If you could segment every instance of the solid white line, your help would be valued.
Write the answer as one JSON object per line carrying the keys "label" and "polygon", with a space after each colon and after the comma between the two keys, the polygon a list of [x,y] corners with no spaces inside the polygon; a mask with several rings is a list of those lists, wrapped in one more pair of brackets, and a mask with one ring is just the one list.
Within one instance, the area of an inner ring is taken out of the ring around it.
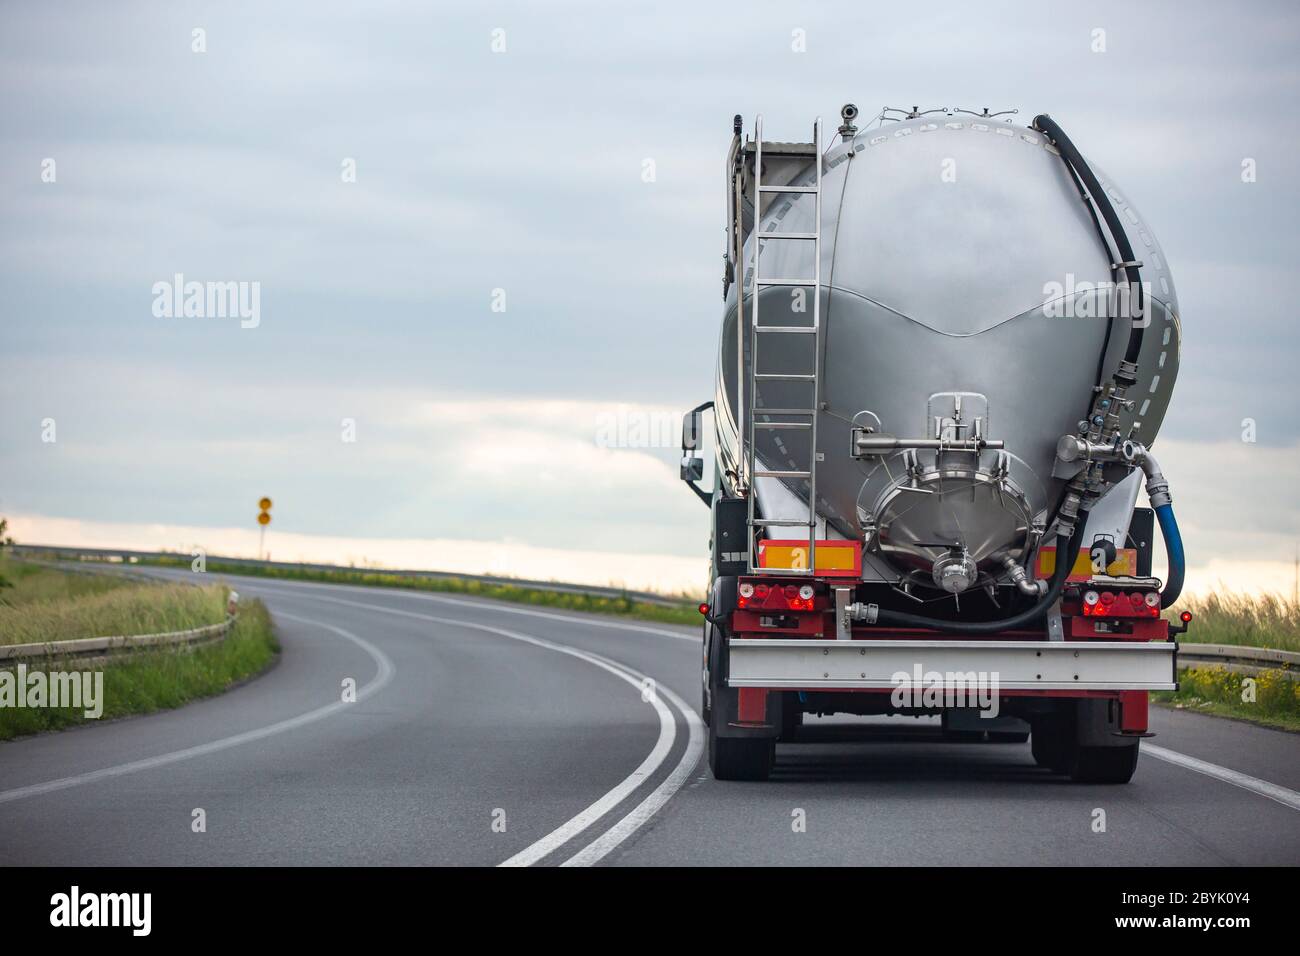
{"label": "solid white line", "polygon": [[[455,598],[417,590],[377,586],[336,584],[275,579],[256,579],[245,576],[243,586],[251,590],[265,590],[273,592],[284,586],[294,588],[340,590],[373,594],[378,591],[391,595],[408,597],[480,610],[495,611],[535,617],[554,621],[654,634],[699,644],[703,637],[642,625],[605,620],[595,612],[589,617],[557,614],[509,605],[505,602],[488,599],[478,601]],[[271,581],[270,585],[262,584],[262,580]],[[186,572],[176,572],[181,576]]]}
{"label": "solid white line", "polygon": [[1168,749],[1143,742],[1141,749],[1142,753],[1181,767],[1194,771],[1266,797],[1294,810],[1300,810],[1300,792]]}
{"label": "solid white line", "polygon": [[[0,804],[155,768],[224,750],[302,727],[328,717],[353,704],[341,700],[282,721],[235,735],[180,750],[93,771],[0,792]],[[393,677],[393,666],[388,657],[371,643],[339,627],[277,611],[278,616],[331,631],[356,644],[368,653],[376,663],[377,673],[374,678],[357,691],[357,702],[366,699],[386,686]]]}
{"label": "solid white line", "polygon": [[567,866],[589,866],[600,860],[644,825],[684,784],[697,764],[703,749],[703,725],[693,711],[674,692],[627,665],[596,654],[521,633],[467,621],[440,617],[397,608],[317,595],[317,599],[354,607],[487,632],[572,656],[608,671],[639,690],[650,687],[653,692],[641,694],[655,709],[660,721],[660,734],[655,746],[642,763],[626,778],[577,815],[505,861],[498,866],[529,866],[548,856],[605,816],[644,783],[667,758],[676,736],[676,725],[672,714],[659,698],[666,697],[681,713],[688,727],[688,740],[684,753],[670,775],[639,804],[609,830],[563,864]]}
{"label": "solid white line", "polygon": [[585,848],[561,864],[565,867],[594,865],[644,825],[686,782],[699,760],[704,747],[704,730],[701,719],[674,693],[666,687],[657,689],[671,700],[687,721],[689,735],[686,751],[670,775],[636,807],[621,820]]}

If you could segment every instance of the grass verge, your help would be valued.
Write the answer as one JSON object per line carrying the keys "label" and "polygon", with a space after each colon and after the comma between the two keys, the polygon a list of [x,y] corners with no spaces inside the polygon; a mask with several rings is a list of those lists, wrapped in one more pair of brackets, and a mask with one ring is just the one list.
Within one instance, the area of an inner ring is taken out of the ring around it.
{"label": "grass verge", "polygon": [[[265,670],[273,661],[279,649],[267,610],[259,600],[242,601],[238,620],[224,641],[188,650],[172,649],[122,656],[107,664],[90,665],[71,660],[63,664],[50,662],[48,670],[103,670],[103,713],[99,720],[178,707],[193,700],[217,694]],[[60,729],[96,721],[85,717],[83,709],[0,707],[0,740],[38,732]],[[137,590],[154,593],[163,589],[144,585]],[[188,591],[209,591],[189,586]]]}
{"label": "grass verge", "polygon": [[110,587],[94,587],[105,583],[100,576],[53,571],[75,580],[64,586],[39,584],[40,598],[32,599],[22,591],[25,581],[21,579],[14,589],[17,601],[0,605],[0,644],[17,644],[124,635],[139,635],[182,630],[219,623],[225,619],[226,590],[218,584],[202,587],[178,583],[142,583],[131,580],[109,581]]}
{"label": "grass verge", "polygon": [[[695,602],[683,601],[678,608],[638,601],[628,596],[604,597],[575,593],[554,592],[519,585],[488,583],[459,578],[427,578],[403,576],[377,570],[357,569],[319,570],[231,564],[215,559],[207,559],[206,573],[221,573],[265,578],[365,586],[376,586],[473,596],[558,609],[616,615],[663,623],[696,626],[701,619]],[[141,560],[140,565],[149,565],[190,568],[189,558]]]}
{"label": "grass verge", "polygon": [[22,607],[38,603],[103,593],[132,583],[129,578],[87,572],[81,573],[68,573],[41,564],[13,558],[0,552],[0,609]]}
{"label": "grass verge", "polygon": [[[1180,599],[1176,611],[1189,610],[1193,615],[1193,620],[1187,633],[1178,638],[1183,643],[1212,643],[1241,646],[1264,647],[1300,652],[1300,603],[1271,593],[1258,596],[1228,592],[1214,592],[1207,595]],[[1170,613],[1170,620],[1177,616]]]}
{"label": "grass verge", "polygon": [[1179,676],[1180,689],[1176,692],[1157,692],[1152,694],[1153,701],[1180,709],[1239,719],[1271,727],[1300,732],[1300,681],[1292,680],[1280,670],[1270,669],[1252,677],[1232,672],[1221,665],[1183,669]]}

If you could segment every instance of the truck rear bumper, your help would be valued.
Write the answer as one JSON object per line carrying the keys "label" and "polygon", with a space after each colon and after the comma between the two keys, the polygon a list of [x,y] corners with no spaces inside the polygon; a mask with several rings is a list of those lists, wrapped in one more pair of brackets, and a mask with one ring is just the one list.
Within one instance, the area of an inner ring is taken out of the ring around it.
{"label": "truck rear bumper", "polygon": [[1176,642],[889,640],[748,639],[731,638],[728,685],[735,688],[771,688],[810,690],[843,689],[888,690],[933,681],[933,674],[990,683],[1000,690],[1090,690],[1095,691],[1176,690]]}

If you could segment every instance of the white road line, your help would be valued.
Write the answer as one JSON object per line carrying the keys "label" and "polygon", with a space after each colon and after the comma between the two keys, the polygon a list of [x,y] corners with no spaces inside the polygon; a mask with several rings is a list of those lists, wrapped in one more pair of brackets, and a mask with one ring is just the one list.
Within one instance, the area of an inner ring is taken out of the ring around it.
{"label": "white road line", "polygon": [[[388,594],[476,609],[531,616],[547,620],[655,634],[698,644],[702,643],[702,635],[693,635],[642,625],[604,620],[594,613],[589,617],[557,614],[512,606],[504,602],[488,599],[477,601],[456,598],[410,589],[295,581],[282,579],[266,579],[250,580],[251,576],[246,576],[244,586],[250,590],[265,590],[273,592],[282,587],[372,593],[378,590]],[[261,580],[270,580],[272,584],[262,584]],[[186,572],[178,572],[182,577]]]}
{"label": "white road line", "polygon": [[[340,700],[305,713],[259,728],[192,747],[93,771],[0,792],[1,804],[156,768],[192,758],[206,755],[269,737],[319,721],[353,705]],[[357,691],[356,700],[360,702],[381,690],[391,681],[394,671],[390,659],[373,644],[339,627],[277,611],[278,616],[331,631],[358,645],[370,655],[378,667],[375,677]]]}
{"label": "white road line", "polygon": [[693,711],[674,692],[627,665],[596,654],[529,635],[468,621],[445,618],[397,608],[317,595],[318,600],[448,625],[483,631],[576,657],[614,674],[640,691],[647,686],[654,687],[649,699],[660,720],[660,734],[655,746],[642,763],[626,778],[577,815],[499,865],[512,867],[532,865],[555,851],[600,820],[644,783],[667,758],[676,736],[675,719],[659,697],[665,697],[680,711],[688,727],[687,745],[677,765],[663,782],[614,826],[578,853],[564,862],[563,866],[588,866],[596,863],[643,826],[686,782],[699,760],[703,749],[703,725]]}
{"label": "white road line", "polygon": [[[1266,797],[1293,809],[1300,810],[1300,793],[1270,782],[1171,750],[1144,742],[1142,751],[1156,758],[1195,771]],[[583,623],[594,623],[581,618],[574,618],[517,608],[500,608],[512,612],[559,620],[573,620]],[[432,595],[418,594],[422,598],[442,601],[477,608],[484,606],[475,602],[455,600]],[[601,625],[613,627],[628,627],[681,638],[687,637],[671,632],[601,621]],[[699,722],[692,709],[679,702],[675,702],[689,722]],[[673,794],[683,784],[684,780],[672,789]],[[665,697],[671,693],[664,688]],[[696,728],[692,725],[693,735]],[[586,854],[586,849],[579,856]],[[696,638],[686,638],[692,641]],[[609,852],[610,847],[603,852]]]}
{"label": "white road line", "polygon": [[621,820],[585,848],[561,864],[565,867],[594,865],[651,819],[686,782],[701,757],[704,747],[704,728],[699,718],[677,695],[667,688],[659,688],[658,692],[669,698],[688,721],[689,735],[686,751],[676,767],[668,777],[637,806]]}
{"label": "white road line", "polygon": [[1168,749],[1154,745],[1142,743],[1141,753],[1222,781],[1271,799],[1294,810],[1300,810],[1300,792]]}

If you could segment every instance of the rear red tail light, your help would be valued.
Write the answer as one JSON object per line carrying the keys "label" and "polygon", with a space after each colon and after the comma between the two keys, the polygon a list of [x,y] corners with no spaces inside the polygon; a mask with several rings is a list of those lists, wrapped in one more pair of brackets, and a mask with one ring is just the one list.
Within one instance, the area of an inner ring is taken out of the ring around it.
{"label": "rear red tail light", "polygon": [[1084,595],[1081,609],[1084,616],[1109,618],[1130,617],[1158,617],[1160,612],[1158,595],[1147,592],[1116,593],[1108,591],[1101,592],[1089,591]]}
{"label": "rear red tail light", "polygon": [[815,590],[811,585],[777,584],[742,582],[738,589],[738,608],[754,611],[768,610],[773,611],[789,610],[800,611],[815,611]]}

